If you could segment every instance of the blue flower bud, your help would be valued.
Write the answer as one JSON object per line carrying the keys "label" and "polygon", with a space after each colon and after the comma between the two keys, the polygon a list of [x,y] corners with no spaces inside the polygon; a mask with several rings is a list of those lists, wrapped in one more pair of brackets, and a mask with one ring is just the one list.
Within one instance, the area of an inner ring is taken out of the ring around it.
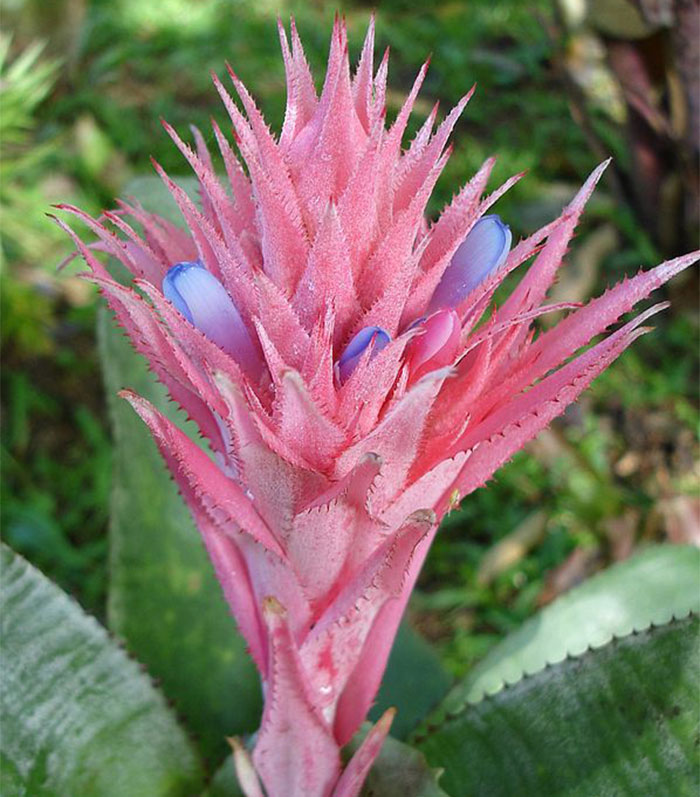
{"label": "blue flower bud", "polygon": [[359,331],[352,339],[343,352],[337,363],[339,379],[342,384],[347,380],[361,359],[368,347],[371,347],[371,356],[373,357],[387,345],[391,339],[390,335],[382,328],[375,326],[368,326]]}
{"label": "blue flower bud", "polygon": [[221,282],[198,261],[178,263],[169,269],[163,280],[162,287],[164,294],[187,320],[228,353],[247,370],[259,371],[260,358],[252,343],[247,329],[234,303]]}
{"label": "blue flower bud", "polygon": [[509,253],[512,241],[512,236],[509,226],[503,223],[499,216],[495,214],[484,216],[477,222],[457,249],[450,263],[444,273],[431,299],[428,310],[430,314],[439,309],[457,307],[468,295],[473,290],[495,270],[501,266]]}

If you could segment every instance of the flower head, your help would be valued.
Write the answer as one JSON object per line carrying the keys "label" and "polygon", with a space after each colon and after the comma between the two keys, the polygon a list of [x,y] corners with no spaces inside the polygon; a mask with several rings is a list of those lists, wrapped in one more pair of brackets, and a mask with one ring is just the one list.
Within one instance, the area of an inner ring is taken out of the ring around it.
{"label": "flower head", "polygon": [[[357,730],[375,697],[399,622],[440,518],[461,498],[486,482],[495,470],[557,415],[638,336],[657,306],[628,322],[582,353],[575,354],[642,298],[697,257],[678,258],[620,284],[585,307],[544,304],[583,208],[606,164],[597,168],[558,219],[512,246],[510,229],[488,209],[520,176],[483,197],[494,162],[490,158],[433,223],[425,219],[426,204],[449,155],[447,140],[471,93],[436,127],[434,112],[403,150],[406,126],[428,65],[424,65],[395,121],[385,128],[387,59],[374,69],[372,23],[355,73],[349,67],[345,26],[335,22],[325,82],[319,97],[293,24],[290,45],[279,27],[289,94],[283,128],[276,139],[238,77],[229,69],[243,111],[215,77],[246,171],[217,125],[213,129],[227,171],[224,180],[215,174],[203,138],[196,130],[196,152],[164,125],[200,180],[200,202],[195,202],[156,165],[183,214],[185,230],[132,203],[98,221],[70,207],[99,236],[98,248],[118,258],[134,276],[129,287],[116,282],[91,248],[74,239],[115,315],[167,388],[209,440],[214,460],[146,401],[128,390],[123,393],[148,425],[197,522],[222,587],[264,682],[265,709],[250,764],[241,748],[235,756],[249,795],[259,794],[258,775],[269,796],[356,795],[392,719],[385,715],[342,774],[339,751]],[[502,279],[531,259],[532,263],[509,298],[480,324]],[[531,323],[552,308],[572,310],[556,327],[535,337]]]}

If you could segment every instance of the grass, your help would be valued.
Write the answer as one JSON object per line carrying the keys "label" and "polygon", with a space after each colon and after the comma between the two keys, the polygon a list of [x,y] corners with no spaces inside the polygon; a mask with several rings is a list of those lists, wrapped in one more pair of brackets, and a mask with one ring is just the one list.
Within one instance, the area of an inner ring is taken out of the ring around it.
{"label": "grass", "polygon": [[[207,131],[210,117],[224,118],[208,72],[222,73],[226,58],[252,87],[274,129],[280,127],[283,105],[283,74],[276,39],[275,14],[295,13],[316,75],[323,68],[334,7],[326,3],[277,5],[225,0],[171,0],[153,5],[136,0],[63,0],[52,4],[5,2],[5,28],[13,31],[9,63],[40,38],[47,43],[19,88],[21,110],[12,147],[4,136],[2,166],[13,179],[1,188],[3,220],[2,329],[3,360],[2,525],[4,538],[77,596],[93,613],[102,614],[104,608],[107,506],[110,474],[110,443],[94,345],[95,296],[72,276],[56,276],[55,266],[69,251],[68,241],[43,217],[51,202],[72,200],[93,212],[110,205],[131,177],[149,172],[151,155],[175,175],[187,170],[158,122],[161,115],[183,131],[191,121]],[[544,440],[503,468],[490,488],[476,492],[448,519],[429,559],[413,608],[413,619],[439,647],[448,666],[458,674],[558,590],[640,541],[664,538],[669,526],[658,506],[672,497],[697,496],[695,431],[697,427],[696,323],[682,295],[657,330],[634,346]],[[553,215],[597,162],[569,111],[569,103],[554,70],[555,46],[547,34],[548,2],[448,2],[428,11],[394,0],[378,10],[378,49],[392,47],[390,110],[393,114],[425,56],[432,51],[432,62],[415,125],[439,97],[444,112],[476,81],[478,90],[454,136],[455,150],[430,209],[434,214],[491,153],[499,156],[493,185],[524,168],[530,175],[500,202],[498,210],[520,236]],[[592,293],[658,256],[628,210],[615,206],[603,187],[582,227],[580,240],[608,225],[618,244],[595,267],[586,290]],[[355,3],[345,5],[353,52],[358,52],[369,10]],[[526,541],[517,559],[498,561],[496,545],[505,538]],[[489,550],[494,571],[486,578],[483,568]]]}

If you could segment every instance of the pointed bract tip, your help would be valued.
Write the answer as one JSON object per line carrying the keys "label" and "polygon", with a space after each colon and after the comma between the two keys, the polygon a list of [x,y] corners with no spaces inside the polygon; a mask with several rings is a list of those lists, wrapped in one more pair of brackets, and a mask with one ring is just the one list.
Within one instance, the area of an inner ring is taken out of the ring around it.
{"label": "pointed bract tip", "polygon": [[332,797],[358,797],[368,773],[380,752],[381,748],[388,733],[396,712],[396,708],[392,707],[385,711],[377,722],[372,726],[349,762],[345,770],[342,774],[335,789],[332,793]]}
{"label": "pointed bract tip", "polygon": [[152,416],[154,410],[152,404],[131,389],[125,388],[116,393],[120,398],[125,399],[144,422],[148,423],[148,419]]}
{"label": "pointed bract tip", "polygon": [[662,274],[662,279],[667,280],[694,264],[700,260],[700,249],[699,249],[664,262],[655,267],[652,271],[656,271]]}
{"label": "pointed bract tip", "polygon": [[132,390],[128,388],[123,388],[117,392],[117,396],[121,398],[126,400],[133,405],[139,403],[140,396]]}
{"label": "pointed bract tip", "polygon": [[475,92],[476,84],[466,93],[462,96],[453,108],[450,113],[456,113],[458,118],[460,117],[468,103],[469,103]]}
{"label": "pointed bract tip", "polygon": [[241,750],[246,750],[240,738],[236,736],[233,737],[225,737],[226,741],[231,748],[233,753],[235,753]]}
{"label": "pointed bract tip", "polygon": [[596,166],[589,175],[579,192],[579,194],[584,192],[588,188],[595,186],[613,160],[611,156]]}
{"label": "pointed bract tip", "polygon": [[278,619],[282,619],[286,617],[287,613],[286,609],[276,597],[272,596],[266,596],[262,602],[262,609],[263,615],[267,621]]}
{"label": "pointed bract tip", "polygon": [[613,161],[613,157],[609,157],[601,162],[592,172],[589,179],[595,177],[597,181],[602,175]]}
{"label": "pointed bract tip", "polygon": [[226,61],[225,66],[228,74],[238,93],[240,94],[244,92],[247,93],[247,91],[244,85],[230,63],[231,62]]}
{"label": "pointed bract tip", "polygon": [[365,462],[373,464],[376,468],[381,468],[384,462],[382,456],[377,453],[373,452],[366,452],[360,460],[360,464]]}
{"label": "pointed bract tip", "polygon": [[305,382],[298,370],[291,368],[285,368],[280,375],[281,379],[303,389],[305,388]]}
{"label": "pointed bract tip", "polygon": [[398,711],[397,707],[388,707],[376,723],[375,727],[384,733],[388,733],[388,732]]}
{"label": "pointed bract tip", "polygon": [[611,162],[613,158],[608,158],[593,169],[581,187],[566,207],[562,216],[569,216],[577,219],[608,166]]}
{"label": "pointed bract tip", "polygon": [[261,785],[248,751],[238,737],[226,737],[226,740],[232,749],[234,762],[234,766],[241,790],[246,797],[264,797]]}

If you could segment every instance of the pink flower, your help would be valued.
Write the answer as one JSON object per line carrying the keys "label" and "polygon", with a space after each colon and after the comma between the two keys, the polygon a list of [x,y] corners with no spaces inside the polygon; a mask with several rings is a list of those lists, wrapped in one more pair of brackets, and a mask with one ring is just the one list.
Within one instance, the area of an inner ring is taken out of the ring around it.
{"label": "pink flower", "polygon": [[[653,290],[696,259],[697,253],[670,261],[618,285],[585,307],[543,304],[582,211],[606,164],[596,169],[559,218],[511,248],[511,232],[496,215],[484,215],[520,175],[482,199],[494,161],[489,159],[433,224],[424,217],[427,200],[449,156],[447,139],[472,93],[467,94],[436,129],[434,110],[406,150],[401,150],[406,125],[428,65],[424,65],[392,126],[385,128],[386,56],[374,74],[372,23],[355,74],[350,75],[345,24],[335,23],[327,73],[319,98],[293,24],[291,50],[280,26],[288,89],[287,111],[280,137],[275,139],[241,81],[230,71],[245,117],[215,76],[247,174],[216,124],[213,129],[226,167],[226,182],[215,176],[201,134],[194,153],[166,123],[165,127],[200,179],[200,204],[195,203],[155,164],[187,222],[183,231],[137,205],[124,204],[98,221],[69,206],[100,238],[91,248],[74,239],[118,321],[176,400],[198,424],[214,452],[211,458],[141,397],[123,392],[153,433],[201,532],[227,599],[262,677],[266,705],[251,760],[240,746],[235,757],[245,794],[275,797],[356,796],[390,726],[391,712],[381,719],[343,772],[339,750],[355,733],[375,698],[397,627],[440,519],[554,418],[646,328],[641,325],[664,305],[652,307],[571,360],[572,356]],[[535,258],[508,300],[479,325],[501,280],[531,258]],[[116,282],[93,252],[97,248],[119,259],[134,276],[130,287]],[[572,310],[555,328],[535,336],[531,323],[544,312]],[[138,235],[128,217],[144,229]]]}

